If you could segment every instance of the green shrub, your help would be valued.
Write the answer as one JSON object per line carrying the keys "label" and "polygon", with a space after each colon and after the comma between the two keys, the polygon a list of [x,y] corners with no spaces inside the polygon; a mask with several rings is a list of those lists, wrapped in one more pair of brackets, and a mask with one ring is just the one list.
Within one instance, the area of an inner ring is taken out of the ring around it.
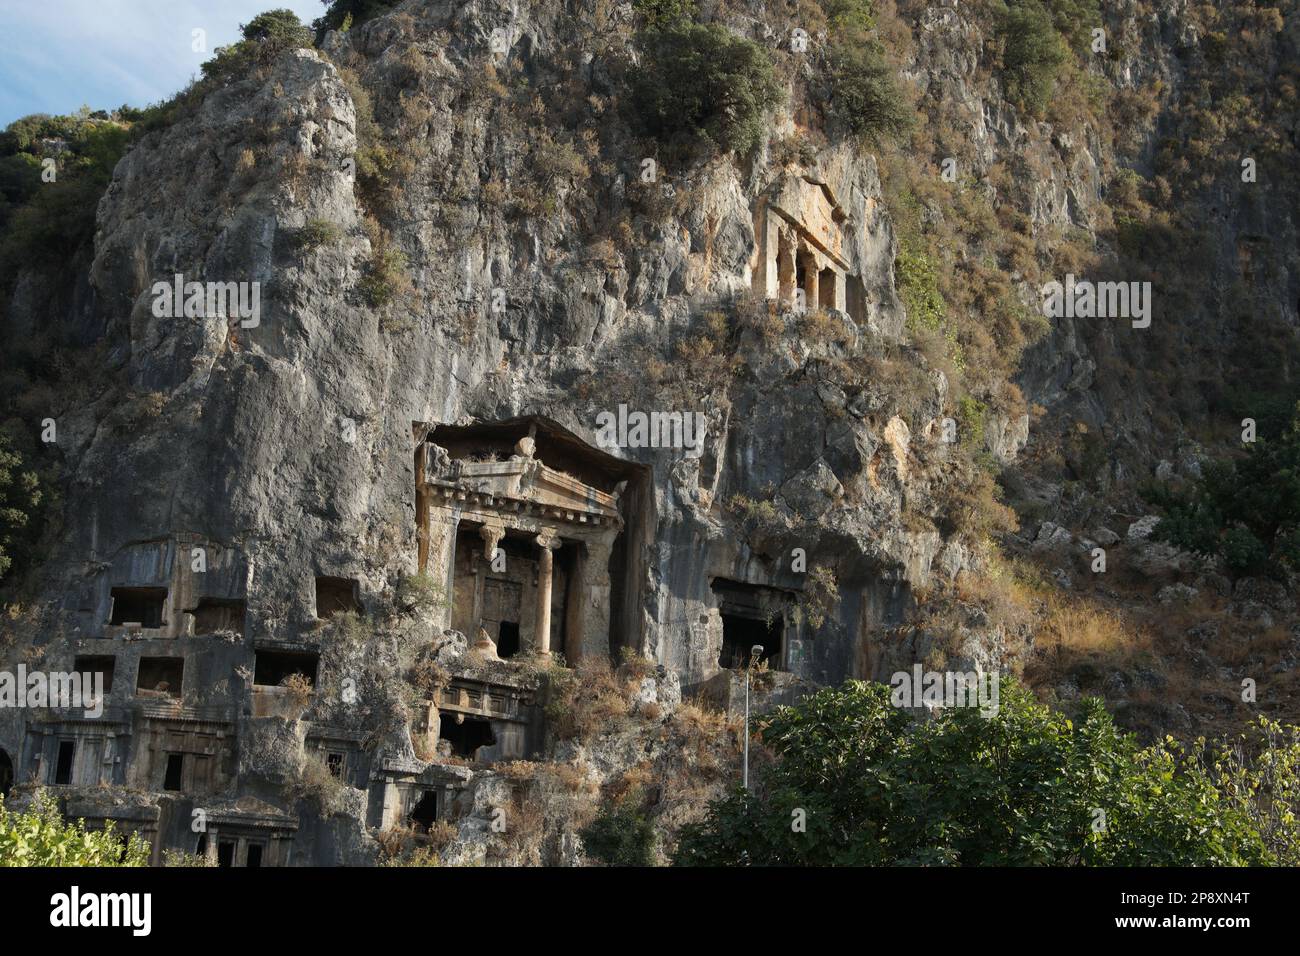
{"label": "green shrub", "polygon": [[310,29],[301,22],[292,10],[281,8],[261,13],[246,25],[241,25],[241,31],[244,39],[266,45],[277,54],[281,50],[312,46],[312,34]]}
{"label": "green shrub", "polygon": [[[98,203],[130,138],[126,123],[77,117],[28,117],[11,124],[0,138],[0,155],[4,156],[0,179],[4,202],[0,202],[0,298],[11,284],[18,270],[33,265],[66,263],[71,252],[88,246],[93,238]],[[60,139],[66,149],[58,156],[55,182],[42,182],[40,172],[44,156],[41,139]]]}
{"label": "green shrub", "polygon": [[690,19],[696,14],[695,0],[633,0],[632,5],[645,19],[648,24],[655,25]]}
{"label": "green shrub", "polygon": [[832,32],[837,33],[868,30],[874,26],[874,12],[871,0],[821,0],[821,4]]}
{"label": "green shrub", "polygon": [[877,140],[901,137],[912,128],[914,120],[912,109],[903,97],[884,58],[880,44],[870,33],[873,23],[871,5],[864,0],[834,0],[824,4],[830,28],[826,62],[826,76],[830,88],[829,103],[831,112],[855,135]]}
{"label": "green shrub", "polygon": [[268,63],[286,50],[311,46],[313,37],[310,29],[303,25],[291,10],[277,9],[260,14],[248,24],[241,26],[242,40],[232,45],[216,48],[213,58],[200,65],[204,79],[214,83],[222,83],[243,78],[257,65]]}
{"label": "green shrub", "polygon": [[1002,75],[1008,98],[1018,106],[1036,116],[1042,115],[1052,94],[1058,72],[1067,55],[1066,44],[1053,24],[1052,16],[1039,0],[1013,0],[999,12],[998,33],[1003,43],[1003,66]]}
{"label": "green shrub", "polygon": [[1259,437],[1241,459],[1215,462],[1202,466],[1202,477],[1183,492],[1154,488],[1147,496],[1166,510],[1154,533],[1160,539],[1197,554],[1222,557],[1230,574],[1283,577],[1287,571],[1300,571],[1300,408],[1295,410],[1290,428],[1276,438]]}
{"label": "green shrub", "polygon": [[984,442],[985,421],[988,409],[987,404],[967,395],[957,400],[957,417],[959,425],[960,440],[963,444],[973,448],[980,448]]}
{"label": "green shrub", "polygon": [[1003,677],[995,715],[983,716],[977,707],[944,707],[932,720],[916,721],[892,703],[889,686],[854,681],[820,691],[761,720],[762,741],[776,756],[752,792],[739,791],[711,804],[705,821],[684,827],[674,862],[680,865],[1228,865],[1293,864],[1298,831],[1294,814],[1300,795],[1295,728],[1248,766],[1235,759],[1236,747],[1183,748],[1169,738],[1146,749],[1118,730],[1099,699],[1085,700],[1075,721],[1036,702],[1031,692]]}
{"label": "green shrub", "polygon": [[684,151],[721,150],[747,154],[757,147],[766,135],[765,114],[782,100],[782,92],[775,79],[771,62],[762,49],[749,40],[735,36],[717,24],[701,25],[683,21],[649,28],[641,34],[642,62],[630,77],[632,118],[644,132],[670,147]]}
{"label": "green shrub", "polygon": [[325,0],[327,11],[312,24],[319,37],[329,30],[346,29],[363,23],[390,10],[397,5],[398,0]]}
{"label": "green shrub", "polygon": [[347,69],[340,69],[340,77],[353,101],[356,119],[356,188],[366,208],[373,211],[385,205],[390,192],[393,157],[383,140],[383,131],[374,116],[373,101],[369,92],[355,73]]}
{"label": "green shrub", "polygon": [[362,293],[368,304],[377,307],[382,306],[394,300],[410,284],[405,272],[406,266],[406,257],[399,249],[388,247],[378,249],[372,257],[368,271],[359,284]]}
{"label": "green shrub", "polygon": [[307,221],[297,234],[296,241],[299,247],[305,249],[314,249],[321,246],[337,244],[343,237],[342,229],[336,224],[324,219],[315,218]]}
{"label": "green shrub", "polygon": [[124,838],[117,833],[113,823],[109,822],[102,831],[87,831],[83,820],[65,824],[59,811],[57,801],[44,790],[36,794],[30,807],[22,813],[9,811],[0,796],[0,866],[17,867],[80,866],[109,867],[141,867],[149,864],[149,846],[137,834]]}
{"label": "green shrub", "polygon": [[37,473],[26,466],[23,457],[13,447],[7,435],[0,433],[0,580],[14,566],[15,558],[25,554],[34,534],[34,518],[40,513],[39,509],[42,502],[42,491]]}
{"label": "green shrub", "polygon": [[912,243],[900,243],[895,262],[895,268],[898,287],[907,312],[907,325],[914,333],[919,330],[938,332],[943,325],[946,311],[943,297],[939,289],[937,270],[928,255]]}
{"label": "green shrub", "polygon": [[403,577],[397,585],[395,597],[398,606],[404,609],[431,609],[447,605],[444,589],[427,573],[420,573]]}
{"label": "green shrub", "polygon": [[1091,31],[1101,25],[1099,0],[1047,0],[1055,27],[1064,37],[1072,49],[1081,54],[1091,52]]}
{"label": "green shrub", "polygon": [[818,630],[829,620],[834,620],[839,609],[840,595],[836,574],[831,568],[821,565],[810,570],[795,610],[796,617],[806,620],[813,631]]}
{"label": "green shrub", "polygon": [[593,858],[611,866],[651,866],[654,862],[655,831],[653,825],[639,809],[640,795],[636,793],[625,796],[614,804],[604,806],[594,821],[580,832],[586,853]]}

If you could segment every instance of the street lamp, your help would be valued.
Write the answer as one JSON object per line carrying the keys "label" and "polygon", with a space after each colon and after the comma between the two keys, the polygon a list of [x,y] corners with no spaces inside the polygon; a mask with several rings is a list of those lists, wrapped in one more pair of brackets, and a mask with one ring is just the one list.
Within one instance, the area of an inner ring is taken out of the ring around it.
{"label": "street lamp", "polygon": [[745,706],[743,754],[743,788],[748,791],[748,762],[749,740],[750,696],[750,683],[753,667],[765,649],[760,644],[756,644],[751,647],[750,658],[746,670],[745,693]]}

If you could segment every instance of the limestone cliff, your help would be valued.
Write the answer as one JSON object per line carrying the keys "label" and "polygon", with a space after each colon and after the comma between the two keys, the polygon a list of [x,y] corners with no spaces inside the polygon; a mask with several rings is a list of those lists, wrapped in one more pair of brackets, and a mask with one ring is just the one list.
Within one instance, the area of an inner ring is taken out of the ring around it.
{"label": "limestone cliff", "polygon": [[[1111,52],[1063,82],[1052,121],[1013,106],[1000,79],[989,12],[961,6],[877,5],[877,32],[918,106],[911,142],[888,146],[848,135],[828,108],[818,60],[791,45],[799,5],[700,3],[700,14],[771,53],[784,94],[755,152],[683,159],[644,136],[626,110],[625,79],[638,62],[636,5],[590,0],[527,3],[409,1],[205,89],[125,152],[99,204],[85,288],[52,317],[102,344],[107,385],[55,414],[62,506],[40,564],[27,576],[4,656],[55,671],[114,663],[103,720],[0,711],[0,743],[24,779],[153,795],[144,807],[122,795],[120,817],[190,853],[192,811],[203,810],[238,855],[265,838],[268,862],[364,862],[407,823],[450,826],[448,859],[580,862],[575,833],[602,792],[652,782],[661,789],[656,819],[669,832],[732,780],[737,728],[681,697],[730,702],[735,665],[761,643],[774,698],[851,677],[882,679],[917,660],[975,670],[1011,669],[1033,646],[1024,616],[995,613],[970,582],[997,572],[993,537],[1016,528],[990,489],[1000,469],[1022,519],[1009,550],[1079,548],[1069,533],[1141,516],[1130,479],[1164,460],[1191,461],[1193,408],[1172,432],[1156,427],[1165,384],[1130,377],[1133,366],[1180,367],[1190,335],[1233,340],[1224,290],[1196,303],[1187,289],[1164,298],[1151,335],[1067,319],[1033,331],[1039,282],[1111,254],[1126,169],[1154,179],[1161,136],[1187,135],[1179,104],[1207,70],[1186,2],[1123,5],[1105,14]],[[1242,247],[1268,235],[1252,294],[1295,328],[1295,204],[1225,202],[1196,221],[1219,232],[1204,254],[1206,284],[1237,270]],[[932,330],[918,324],[918,272],[901,270],[928,240],[942,246],[939,285],[968,290]],[[183,307],[186,282],[257,284],[258,312]],[[1104,453],[1072,478],[1055,457],[1082,425],[1106,436]],[[494,845],[496,810],[535,818],[533,844]],[[20,285],[4,317],[10,336],[32,327],[40,299]],[[1154,88],[1160,98],[1132,123],[1098,115]],[[1295,15],[1289,10],[1277,49],[1294,51]],[[115,817],[107,796],[85,814]],[[637,437],[635,415],[659,416]]]}

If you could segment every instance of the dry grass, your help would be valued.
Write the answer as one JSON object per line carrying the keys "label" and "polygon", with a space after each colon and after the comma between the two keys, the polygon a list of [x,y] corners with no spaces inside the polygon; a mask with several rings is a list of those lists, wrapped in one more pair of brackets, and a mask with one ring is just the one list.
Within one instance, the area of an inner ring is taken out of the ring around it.
{"label": "dry grass", "polygon": [[631,682],[613,671],[607,661],[583,660],[574,670],[552,669],[551,697],[547,705],[548,724],[557,739],[588,739],[623,726],[631,711]]}
{"label": "dry grass", "polygon": [[1127,670],[1139,655],[1150,658],[1152,635],[1120,611],[1082,598],[1053,594],[1045,599],[1042,612],[1034,629],[1033,648],[1025,667],[1025,675],[1031,684],[1042,686],[1053,685],[1072,677],[1084,691],[1099,692],[1101,681],[1108,672]]}
{"label": "dry grass", "polygon": [[1061,656],[1065,655],[1114,656],[1131,654],[1142,642],[1141,636],[1118,611],[1059,596],[1054,596],[1048,599],[1046,619],[1038,632],[1037,643],[1044,654]]}

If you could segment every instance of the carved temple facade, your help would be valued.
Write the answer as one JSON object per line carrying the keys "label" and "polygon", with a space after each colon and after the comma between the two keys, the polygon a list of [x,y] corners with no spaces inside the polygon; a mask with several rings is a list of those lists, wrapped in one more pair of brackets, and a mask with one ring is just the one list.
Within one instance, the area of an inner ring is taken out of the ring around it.
{"label": "carved temple facade", "polygon": [[451,443],[450,451],[431,437],[420,442],[416,461],[419,568],[442,586],[447,597],[442,624],[462,632],[482,649],[486,638],[502,659],[527,650],[544,657],[559,652],[570,664],[588,654],[608,655],[612,605],[611,558],[624,523],[619,508],[622,481],[606,489],[544,462],[538,455],[535,425],[507,451],[471,452],[472,442]]}
{"label": "carved temple facade", "polygon": [[[784,306],[800,305],[808,309],[831,309],[852,313],[855,288],[850,264],[845,252],[844,232],[848,218],[829,185],[794,174],[785,174],[759,199],[755,211],[756,259],[753,277],[754,292],[764,298],[777,300]],[[803,294],[801,304],[795,296],[800,290]]]}

